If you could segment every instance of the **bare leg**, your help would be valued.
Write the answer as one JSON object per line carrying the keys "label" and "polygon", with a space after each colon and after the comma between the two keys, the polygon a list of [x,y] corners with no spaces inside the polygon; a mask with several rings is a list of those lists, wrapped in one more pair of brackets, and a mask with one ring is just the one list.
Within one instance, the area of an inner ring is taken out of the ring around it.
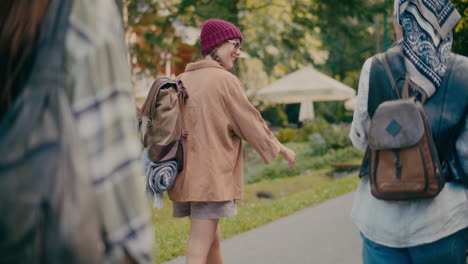
{"label": "bare leg", "polygon": [[206,264],[207,259],[209,251],[215,240],[218,223],[218,219],[195,219],[191,218],[191,230],[188,244],[187,253],[187,264]]}
{"label": "bare leg", "polygon": [[223,264],[223,260],[221,250],[221,242],[220,235],[221,231],[219,223],[218,223],[215,235],[215,238],[208,253],[207,264]]}

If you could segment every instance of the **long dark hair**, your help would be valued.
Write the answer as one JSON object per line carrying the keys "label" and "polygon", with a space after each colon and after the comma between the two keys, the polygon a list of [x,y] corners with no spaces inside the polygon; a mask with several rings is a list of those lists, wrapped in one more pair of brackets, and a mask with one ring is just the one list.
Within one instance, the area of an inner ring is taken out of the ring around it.
{"label": "long dark hair", "polygon": [[0,117],[3,116],[23,87],[32,67],[34,61],[35,49],[41,23],[47,10],[50,0],[2,0],[2,8],[0,8]]}

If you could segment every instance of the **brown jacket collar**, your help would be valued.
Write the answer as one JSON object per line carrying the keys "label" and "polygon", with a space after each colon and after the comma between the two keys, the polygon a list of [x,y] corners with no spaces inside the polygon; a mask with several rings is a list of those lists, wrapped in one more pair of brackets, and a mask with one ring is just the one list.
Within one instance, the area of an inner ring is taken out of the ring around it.
{"label": "brown jacket collar", "polygon": [[204,59],[193,63],[189,63],[186,67],[185,71],[192,71],[204,68],[217,68],[224,69],[219,63],[213,60],[208,59]]}

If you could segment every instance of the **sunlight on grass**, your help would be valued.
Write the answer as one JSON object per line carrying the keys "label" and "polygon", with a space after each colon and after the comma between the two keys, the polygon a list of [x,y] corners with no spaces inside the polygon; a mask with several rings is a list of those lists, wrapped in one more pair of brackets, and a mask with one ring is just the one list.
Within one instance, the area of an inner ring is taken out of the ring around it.
{"label": "sunlight on grass", "polygon": [[[315,205],[327,200],[351,191],[355,189],[359,181],[356,174],[336,180],[329,176],[323,171],[305,172],[303,176],[262,181],[258,183],[247,185],[245,187],[244,199],[238,202],[238,215],[221,220],[222,235],[224,239],[260,226],[272,221],[291,214],[304,208]],[[153,219],[154,225],[156,229],[156,240],[157,244],[156,253],[156,263],[162,263],[178,256],[184,255],[189,233],[189,220],[186,218],[180,219],[172,217],[172,209],[171,202],[165,198],[165,208],[158,210],[154,210]],[[275,200],[259,199],[256,195],[256,191],[266,191],[270,192],[275,196]]]}
{"label": "sunlight on grass", "polygon": [[[326,177],[299,176],[303,179],[282,179],[284,185],[288,185],[290,192],[274,200],[266,200],[248,201],[240,202],[238,215],[221,221],[223,233],[223,238],[228,238],[239,233],[258,227],[272,221],[291,214],[307,207],[317,204],[346,193],[355,189],[358,183],[358,176],[349,176],[338,180],[322,179]],[[305,185],[296,185],[298,183],[302,183]],[[300,180],[298,181],[287,181],[289,180]],[[312,186],[307,184],[315,184]],[[308,180],[313,179],[314,181]]]}

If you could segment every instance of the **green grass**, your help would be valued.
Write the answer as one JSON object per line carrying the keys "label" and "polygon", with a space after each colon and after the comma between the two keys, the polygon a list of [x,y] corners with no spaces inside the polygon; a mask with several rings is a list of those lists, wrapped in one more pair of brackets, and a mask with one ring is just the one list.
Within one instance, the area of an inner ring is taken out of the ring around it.
{"label": "green grass", "polygon": [[[358,183],[358,176],[354,175],[335,180],[331,177],[325,175],[327,171],[323,170],[320,171],[306,171],[300,176],[288,178],[283,178],[263,181],[245,186],[244,199],[238,202],[238,215],[221,220],[221,225],[223,240],[238,234],[260,226],[272,221],[291,214],[307,207],[315,205],[327,200],[346,193],[355,189]],[[165,208],[158,210],[154,210],[153,221],[156,228],[156,240],[157,244],[156,253],[156,262],[160,263],[185,254],[189,231],[189,220],[186,218],[178,219],[171,216],[172,210],[170,201],[165,200]],[[257,191],[269,191],[277,198],[273,200],[259,199],[255,196]]]}
{"label": "green grass", "polygon": [[309,143],[305,142],[299,143],[288,143],[287,146],[295,151],[298,157],[295,166],[291,168],[286,168],[286,162],[280,157],[274,160],[271,164],[265,165],[261,160],[258,154],[250,146],[246,146],[244,153],[244,169],[245,181],[247,184],[257,182],[268,179],[272,179],[288,177],[293,177],[304,174],[304,172],[311,170],[329,169],[335,163],[340,162],[344,162],[357,159],[358,160],[362,160],[362,154],[353,147],[349,146],[341,149],[329,149],[319,155],[313,151]]}

